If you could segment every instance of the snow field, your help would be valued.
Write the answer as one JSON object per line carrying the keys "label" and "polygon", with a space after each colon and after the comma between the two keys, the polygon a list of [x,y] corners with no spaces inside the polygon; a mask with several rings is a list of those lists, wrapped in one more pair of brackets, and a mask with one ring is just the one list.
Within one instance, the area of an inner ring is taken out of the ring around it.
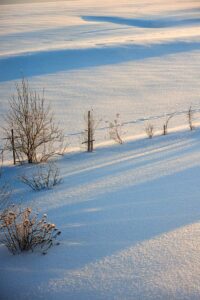
{"label": "snow field", "polygon": [[[69,299],[76,300],[177,299],[197,300],[200,296],[199,252],[200,242],[199,234],[200,200],[199,184],[200,172],[200,134],[198,126],[192,133],[186,129],[186,115],[172,118],[170,125],[170,134],[166,136],[155,136],[151,141],[144,136],[144,123],[124,126],[126,143],[120,146],[109,142],[105,131],[97,133],[96,143],[99,144],[94,153],[71,152],[56,160],[64,182],[51,190],[37,193],[31,191],[18,180],[20,174],[33,171],[33,167],[28,165],[14,167],[9,164],[5,166],[4,177],[10,183],[13,190],[12,201],[32,206],[41,213],[47,213],[50,221],[54,222],[62,232],[60,246],[52,248],[45,257],[37,253],[12,256],[4,246],[0,246],[0,299],[7,300]],[[0,6],[0,113],[3,126],[3,118],[8,109],[8,101],[22,75],[28,77],[31,87],[41,92],[44,87],[47,101],[51,105],[56,118],[64,128],[66,134],[82,131],[84,126],[83,114],[93,107],[97,120],[103,119],[100,126],[105,126],[105,121],[112,121],[118,112],[124,122],[162,115],[168,113],[187,110],[191,106],[200,109],[199,89],[200,67],[200,7],[198,1],[130,0],[110,1],[79,0],[42,3]],[[69,136],[70,148],[80,148],[80,138]],[[162,120],[152,120],[157,132],[162,129]],[[195,122],[199,123],[199,114],[195,114]]]}

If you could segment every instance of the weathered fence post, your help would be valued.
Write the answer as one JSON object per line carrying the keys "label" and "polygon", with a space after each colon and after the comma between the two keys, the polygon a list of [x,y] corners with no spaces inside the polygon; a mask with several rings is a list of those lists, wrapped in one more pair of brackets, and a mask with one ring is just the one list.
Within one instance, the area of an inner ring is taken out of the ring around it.
{"label": "weathered fence post", "polygon": [[91,152],[93,151],[94,133],[94,122],[93,118],[91,114],[91,111],[88,111],[87,118],[87,123],[86,127],[87,126],[85,131],[87,134],[85,138],[84,142],[81,143],[83,144],[87,144],[87,152]]}
{"label": "weathered fence post", "polygon": [[15,130],[11,129],[11,142],[12,146],[13,158],[13,162],[15,166],[16,164],[16,160],[15,145],[14,131]]}
{"label": "weathered fence post", "polygon": [[189,127],[191,131],[194,129],[193,122],[193,113],[192,108],[190,105],[188,112],[187,113],[188,119]]}
{"label": "weathered fence post", "polygon": [[94,136],[94,122],[93,118],[91,114],[91,111],[88,111],[88,127],[87,132],[88,130],[87,150],[89,152],[93,152],[93,147],[94,149],[93,145],[94,139],[93,140]]}
{"label": "weathered fence post", "polygon": [[89,110],[88,112],[88,134],[87,147],[87,151],[90,152],[91,152],[91,114]]}

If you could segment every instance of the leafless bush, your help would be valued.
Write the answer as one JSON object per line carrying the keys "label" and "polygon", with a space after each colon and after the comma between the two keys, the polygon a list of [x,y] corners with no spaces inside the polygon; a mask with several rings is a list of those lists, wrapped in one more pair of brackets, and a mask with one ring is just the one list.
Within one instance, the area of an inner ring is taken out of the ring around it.
{"label": "leafless bush", "polygon": [[154,128],[153,124],[148,123],[145,128],[145,131],[148,137],[151,138],[153,137],[154,133]]}
{"label": "leafless bush", "polygon": [[172,118],[174,115],[175,114],[172,114],[167,117],[166,118],[165,122],[163,126],[163,135],[167,135],[168,131],[168,126],[169,122]]}
{"label": "leafless bush", "polygon": [[59,236],[61,232],[56,228],[55,224],[47,223],[47,216],[45,215],[39,220],[36,213],[32,212],[32,208],[22,208],[18,206],[12,206],[3,211],[0,215],[0,243],[5,245],[12,254],[19,254],[20,252],[39,249],[41,250],[43,254],[46,254],[48,249],[55,244],[55,239]]}
{"label": "leafless bush", "polygon": [[[20,161],[28,160],[28,163],[41,162],[47,161],[52,156],[59,153],[58,149],[63,142],[63,133],[56,124],[55,126],[53,115],[50,109],[50,107],[45,105],[44,91],[42,95],[40,95],[36,92],[34,92],[30,89],[28,81],[23,78],[21,84],[16,85],[17,94],[13,95],[10,101],[10,109],[6,117],[6,125],[4,129],[5,135],[9,142],[9,149],[13,151],[13,146],[17,159]],[[14,142],[11,132],[12,128],[14,132]]]}
{"label": "leafless bush", "polygon": [[120,144],[123,144],[122,135],[122,127],[123,125],[120,120],[120,115],[118,114],[116,114],[116,117],[113,122],[109,122],[109,135],[110,139],[111,139]]}
{"label": "leafless bush", "polygon": [[38,191],[46,189],[49,189],[53,187],[61,182],[60,172],[57,166],[53,163],[49,163],[46,165],[38,165],[34,168],[37,170],[30,175],[22,175],[19,177],[20,181],[32,188],[34,191]]}
{"label": "leafless bush", "polygon": [[191,131],[194,129],[193,121],[194,113],[192,110],[192,108],[190,105],[188,112],[187,111],[187,116],[189,127]]}

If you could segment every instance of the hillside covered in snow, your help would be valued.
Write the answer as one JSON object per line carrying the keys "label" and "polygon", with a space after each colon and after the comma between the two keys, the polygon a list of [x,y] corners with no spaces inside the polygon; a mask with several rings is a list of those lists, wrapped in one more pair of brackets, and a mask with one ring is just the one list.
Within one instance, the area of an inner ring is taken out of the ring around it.
{"label": "hillside covered in snow", "polygon": [[[179,299],[196,300],[200,298],[200,222],[200,191],[199,187],[200,169],[200,143],[199,114],[195,113],[195,130],[189,131],[186,112],[191,105],[196,110],[200,109],[200,5],[198,1],[180,0],[171,1],[159,0],[121,0],[117,1],[71,0],[39,3],[0,5],[0,114],[2,127],[11,95],[16,92],[15,83],[20,81],[22,76],[28,78],[31,87],[41,93],[44,87],[46,102],[50,103],[56,119],[64,129],[68,142],[68,150],[65,155],[56,159],[63,181],[54,188],[47,191],[35,192],[18,180],[26,172],[32,172],[34,165],[13,166],[6,158],[2,176],[12,187],[11,201],[37,209],[40,214],[47,213],[49,218],[61,230],[60,245],[51,248],[45,256],[38,253],[25,253],[13,256],[4,245],[0,245],[0,300],[48,299],[91,300],[136,300]],[[84,114],[92,108],[100,125],[96,133],[95,152],[85,154],[78,133],[84,129]],[[123,144],[119,145],[109,141],[107,131],[100,130],[119,113],[123,124]],[[160,135],[165,115],[180,112],[170,122],[169,135]],[[156,134],[151,140],[144,135],[145,119],[150,119],[155,127]]]}

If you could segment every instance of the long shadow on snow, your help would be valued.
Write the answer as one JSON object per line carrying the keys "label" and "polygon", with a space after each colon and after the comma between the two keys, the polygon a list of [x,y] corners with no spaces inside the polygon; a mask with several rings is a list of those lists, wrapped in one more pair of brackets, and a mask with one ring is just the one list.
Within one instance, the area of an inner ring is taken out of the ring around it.
{"label": "long shadow on snow", "polygon": [[[200,218],[199,183],[200,171],[197,160],[191,159],[192,163],[192,167],[187,167],[181,171],[171,170],[170,175],[158,174],[158,178],[147,178],[144,182],[127,186],[119,186],[117,191],[111,188],[100,193],[98,192],[90,197],[83,197],[84,202],[67,204],[68,192],[65,186],[58,186],[58,200],[62,206],[55,208],[48,207],[49,193],[43,203],[45,206],[45,212],[48,212],[49,220],[53,220],[62,231],[61,240],[61,245],[57,248],[50,249],[51,255],[38,260],[38,256],[34,256],[35,262],[27,261],[27,268],[31,267],[31,272],[21,269],[21,261],[15,262],[14,267],[12,259],[6,260],[6,267],[3,268],[4,276],[11,271],[18,274],[20,268],[22,272],[26,272],[26,276],[32,280],[33,274],[36,282],[40,283],[41,273],[43,278],[55,279],[64,278],[66,270],[75,270],[86,265],[122,251],[139,243],[188,224],[197,222]],[[172,134],[167,137],[163,137],[163,143],[168,140],[169,145],[178,143],[177,153],[173,146],[173,151],[169,150],[157,159],[157,164],[162,164],[165,159],[171,154],[173,160],[176,153],[177,159],[186,158],[192,153],[199,153],[199,147],[200,143],[198,130],[184,135],[180,133],[177,138],[177,134]],[[138,150],[145,146],[144,141],[137,141],[127,144],[127,151]],[[162,145],[161,138],[155,138],[151,141],[145,140],[147,144],[160,147]],[[88,180],[92,181],[96,179],[95,174],[85,173]],[[154,167],[154,160],[147,162],[143,161],[146,167]],[[188,137],[192,152],[190,153],[186,141]],[[76,182],[69,182],[76,191],[77,186]],[[183,148],[181,152],[178,141],[182,142]],[[119,146],[113,147],[116,153]],[[56,202],[57,193],[52,200]],[[112,178],[112,167],[110,175]],[[29,201],[30,194],[27,195]],[[50,259],[51,263],[47,261]]]}
{"label": "long shadow on snow", "polygon": [[[159,178],[149,180],[144,182],[127,187],[119,186],[118,190],[106,190],[99,194],[93,195],[85,202],[67,205],[63,204],[60,208],[49,210],[49,216],[59,216],[58,221],[63,232],[63,237],[65,241],[63,245],[65,254],[67,258],[66,265],[60,265],[59,268],[64,269],[74,269],[79,268],[89,263],[123,250],[134,245],[139,242],[153,238],[158,235],[165,233],[188,224],[197,222],[200,218],[200,203],[198,197],[198,179],[200,174],[199,167],[195,165],[180,171],[172,170],[170,175],[161,174]],[[183,148],[183,153],[178,148],[177,155],[186,157],[190,155],[190,151]],[[193,147],[194,152],[198,152],[198,146],[195,141]],[[165,156],[157,161],[161,163]]]}
{"label": "long shadow on snow", "polygon": [[185,26],[199,24],[200,22],[200,18],[179,19],[170,17],[168,18],[156,19],[147,20],[149,19],[126,18],[115,16],[82,16],[82,19],[86,21],[99,22],[107,22],[117,24],[125,25],[134,27],[145,28],[152,28],[150,29],[157,28],[164,28],[180,26]]}
{"label": "long shadow on snow", "polygon": [[[158,235],[162,234],[186,225],[199,221],[200,217],[200,204],[198,199],[191,195],[198,192],[196,181],[194,183],[193,189],[188,186],[188,190],[180,197],[179,191],[183,188],[182,181],[186,178],[191,182],[190,177],[193,172],[198,174],[199,168],[193,168],[145,183],[134,186],[128,190],[120,190],[117,192],[110,192],[105,196],[97,196],[95,200],[89,201],[85,203],[75,205],[70,214],[70,206],[68,206],[53,210],[52,215],[57,215],[62,219],[63,225],[62,229],[64,241],[62,254],[67,258],[60,260],[61,264],[58,267],[62,269],[75,269],[123,250],[145,240],[151,239]],[[66,264],[62,263],[66,260]],[[66,208],[66,213],[63,212]],[[48,215],[51,216],[51,211]]]}
{"label": "long shadow on snow", "polygon": [[181,42],[175,41],[161,44],[143,45],[138,45],[132,44],[116,46],[104,46],[92,48],[80,49],[74,49],[50,51],[27,53],[22,55],[0,58],[0,82],[17,79],[21,78],[22,74],[27,77],[55,73],[61,71],[67,71],[91,67],[94,67],[106,65],[116,64],[129,61],[139,60],[147,58],[158,57],[171,54],[191,51],[196,50],[200,50],[200,42]]}
{"label": "long shadow on snow", "polygon": [[[90,184],[88,176],[92,177],[92,183],[99,182],[102,178],[103,180],[108,179],[108,182],[111,175],[109,171],[111,167],[114,176],[120,176],[124,172],[128,172],[128,170],[132,171],[132,169],[136,169],[143,168],[144,164],[143,160],[145,160],[145,166],[147,167],[152,165],[155,163],[165,155],[165,157],[165,159],[175,160],[180,157],[178,151],[182,151],[182,155],[190,154],[191,146],[188,142],[184,142],[179,145],[172,145],[170,149],[170,154],[165,154],[166,146],[163,145],[158,151],[148,151],[144,154],[136,153],[130,154],[126,156],[115,159],[110,158],[110,162],[105,161],[95,166],[96,167],[92,166],[82,170],[76,171],[70,173],[65,175],[64,179],[68,187],[73,186],[73,183],[76,182],[76,187],[83,187],[86,185]],[[110,191],[110,187],[109,186],[104,189],[103,194]],[[193,147],[195,146],[198,150],[199,144],[197,141],[193,143]],[[125,180],[124,184],[128,185],[127,180]],[[102,193],[102,191],[98,190],[99,193]],[[60,186],[61,191],[63,186]],[[121,189],[118,186],[117,189]]]}

